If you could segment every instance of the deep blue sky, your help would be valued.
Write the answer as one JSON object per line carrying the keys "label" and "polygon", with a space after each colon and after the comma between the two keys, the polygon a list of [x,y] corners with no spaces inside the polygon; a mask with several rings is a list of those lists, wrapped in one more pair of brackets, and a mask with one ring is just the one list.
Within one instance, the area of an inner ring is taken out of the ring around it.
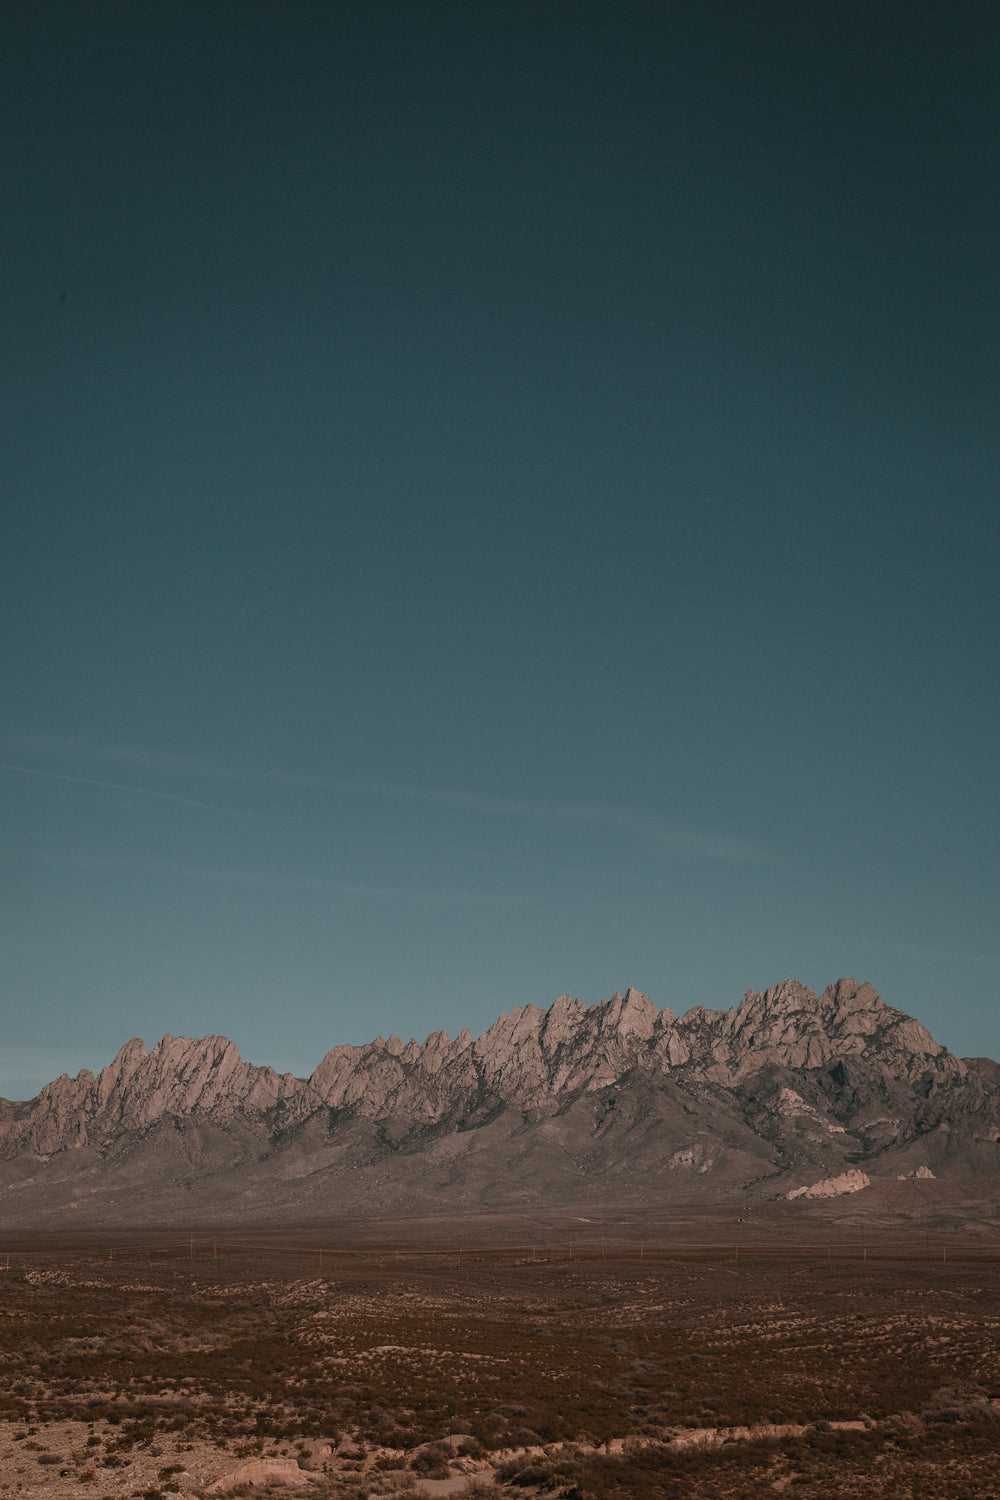
{"label": "deep blue sky", "polygon": [[25,1097],[59,1071],[102,1065],[130,1035],[226,1033],[254,1060],[307,1073],[334,1043],[487,1026],[501,1010],[571,992],[591,1003],[631,982],[664,1006],[727,1005],[790,974],[819,988],[844,973],[868,980],[960,1054],[1000,1054],[997,821],[1000,282],[1000,11],[993,3],[490,3],[46,3],[6,5],[0,68],[4,168],[0,244],[3,685],[1,706],[3,1095]]}

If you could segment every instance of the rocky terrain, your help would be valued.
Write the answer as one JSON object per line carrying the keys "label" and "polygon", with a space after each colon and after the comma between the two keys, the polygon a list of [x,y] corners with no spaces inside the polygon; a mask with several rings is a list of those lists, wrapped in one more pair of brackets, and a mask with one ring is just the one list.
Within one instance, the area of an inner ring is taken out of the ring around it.
{"label": "rocky terrain", "polygon": [[988,1059],[956,1059],[907,1014],[884,1005],[871,985],[843,978],[820,995],[790,979],[723,1012],[697,1008],[678,1018],[633,989],[591,1007],[564,995],[546,1011],[530,1004],[502,1017],[481,1036],[433,1034],[423,1044],[394,1037],[330,1050],[308,1080],[249,1064],[226,1038],[165,1038],[150,1051],[135,1038],[101,1072],[59,1077],[30,1102],[0,1101],[0,1225],[159,1221],[182,1218],[362,1215],[593,1201],[677,1203],[829,1196],[867,1190],[872,1182],[979,1182],[1000,1178],[1000,1066]]}

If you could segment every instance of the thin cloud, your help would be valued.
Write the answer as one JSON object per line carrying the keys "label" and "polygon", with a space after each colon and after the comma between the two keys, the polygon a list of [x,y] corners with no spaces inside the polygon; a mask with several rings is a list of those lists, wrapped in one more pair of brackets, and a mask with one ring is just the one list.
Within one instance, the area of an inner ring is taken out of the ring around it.
{"label": "thin cloud", "polygon": [[119,765],[164,775],[219,777],[225,774],[220,766],[194,757],[182,756],[114,742],[95,742],[80,736],[19,732],[7,729],[0,736],[0,744],[19,758],[40,756],[76,759],[104,765]]}
{"label": "thin cloud", "polygon": [[135,873],[144,872],[164,877],[251,889],[412,900],[431,903],[485,906],[520,906],[550,903],[557,898],[532,894],[507,895],[452,889],[436,889],[406,885],[354,882],[333,877],[313,876],[232,866],[204,866],[171,861],[119,859],[112,856],[98,856],[48,853],[37,856],[39,863],[56,868],[89,870],[110,873],[125,871]]}
{"label": "thin cloud", "polygon": [[[432,787],[382,781],[354,776],[325,776],[273,768],[238,767],[115,744],[93,745],[72,737],[5,736],[8,746],[16,745],[24,752],[80,756],[100,764],[122,766],[155,774],[240,785],[268,785],[341,797],[354,796],[398,800],[420,805],[446,808],[492,818],[508,818],[551,824],[606,827],[653,848],[666,859],[764,867],[784,867],[789,862],[757,842],[710,830],[674,827],[658,816],[611,803],[490,796],[453,788]],[[264,816],[172,792],[18,764],[0,763],[0,769],[113,790],[210,810],[234,818],[269,820]]]}
{"label": "thin cloud", "polygon": [[239,819],[270,822],[274,820],[264,815],[224,806],[179,794],[136,785],[132,783],[122,783],[52,771],[0,761],[0,770],[30,777],[131,794],[146,798],[192,807]]}
{"label": "thin cloud", "polygon": [[605,826],[652,844],[666,857],[738,864],[777,866],[785,861],[755,842],[703,830],[673,828],[658,818],[618,805],[599,802],[557,802],[540,799],[518,799],[484,796],[453,789],[433,788],[341,778],[298,777],[272,771],[268,777],[290,784],[333,792],[359,791],[497,817],[510,817],[550,823]]}
{"label": "thin cloud", "polygon": [[929,961],[944,960],[955,962],[991,965],[1000,965],[1000,953],[975,953],[956,946],[933,946],[903,941],[857,940],[857,947],[901,957],[906,957]]}

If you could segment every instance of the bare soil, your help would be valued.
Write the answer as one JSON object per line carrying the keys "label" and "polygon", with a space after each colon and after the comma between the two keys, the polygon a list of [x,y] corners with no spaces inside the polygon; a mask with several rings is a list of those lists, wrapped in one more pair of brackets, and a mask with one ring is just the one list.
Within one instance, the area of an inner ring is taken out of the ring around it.
{"label": "bare soil", "polygon": [[1000,1497],[1000,1243],[984,1229],[963,1237],[955,1224],[839,1226],[833,1218],[776,1212],[741,1219],[730,1211],[674,1222],[597,1222],[584,1212],[555,1219],[446,1219],[394,1225],[324,1224],[42,1237],[0,1246],[0,1498],[150,1500],[218,1494],[330,1497],[473,1493],[578,1497],[866,1497]]}

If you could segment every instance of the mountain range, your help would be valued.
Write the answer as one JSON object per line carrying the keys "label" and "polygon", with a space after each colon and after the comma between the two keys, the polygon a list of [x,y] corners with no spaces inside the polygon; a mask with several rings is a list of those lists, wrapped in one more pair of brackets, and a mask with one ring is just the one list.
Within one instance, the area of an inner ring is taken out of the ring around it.
{"label": "mountain range", "polygon": [[61,1075],[29,1102],[0,1101],[0,1225],[137,1224],[211,1218],[216,1221],[519,1209],[591,1201],[633,1206],[757,1201],[840,1194],[883,1180],[937,1179],[983,1186],[1000,1184],[1000,1065],[988,1059],[959,1059],[937,1043],[917,1020],[883,1003],[871,985],[844,978],[821,993],[788,979],[726,1011],[697,1007],[679,1018],[632,988],[590,1007],[564,994],[547,1010],[529,1004],[502,1016],[482,1035],[433,1033],[424,1043],[380,1037],[364,1046],[334,1046],[307,1080],[245,1062],[234,1042],[215,1035],[196,1040],[166,1036],[151,1050],[134,1038],[97,1074]]}

